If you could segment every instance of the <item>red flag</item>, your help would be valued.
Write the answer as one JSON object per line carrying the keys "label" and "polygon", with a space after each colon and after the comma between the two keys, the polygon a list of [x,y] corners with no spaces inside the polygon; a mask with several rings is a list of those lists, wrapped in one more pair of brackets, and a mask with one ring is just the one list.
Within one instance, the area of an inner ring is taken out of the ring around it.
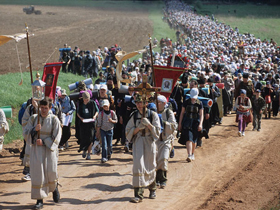
{"label": "red flag", "polygon": [[62,62],[58,62],[56,63],[47,63],[44,67],[43,75],[42,80],[46,83],[45,88],[45,96],[47,96],[54,100],[55,98],[56,89],[58,77],[62,64]]}
{"label": "red flag", "polygon": [[165,96],[168,99],[171,94],[174,87],[180,75],[184,72],[184,68],[180,68],[167,66],[168,67],[154,65],[155,82],[155,86],[157,87],[161,87],[161,91],[160,94]]}

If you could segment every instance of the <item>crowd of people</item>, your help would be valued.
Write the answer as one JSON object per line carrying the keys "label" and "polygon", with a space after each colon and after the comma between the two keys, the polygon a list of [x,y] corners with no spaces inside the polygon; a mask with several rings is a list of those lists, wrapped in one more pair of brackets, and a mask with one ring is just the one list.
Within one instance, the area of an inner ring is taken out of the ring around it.
{"label": "crowd of people", "polygon": [[[173,41],[168,38],[160,40],[161,52],[153,52],[154,64],[165,66],[172,65],[172,55],[185,68],[169,98],[149,91],[149,94],[141,95],[141,91],[136,91],[132,89],[142,83],[143,78],[147,77],[148,84],[153,85],[151,56],[148,52],[143,54],[143,57],[130,63],[122,63],[122,77],[132,79],[133,83],[129,84],[130,88],[124,93],[120,91],[116,77],[116,67],[118,62],[114,55],[122,49],[116,44],[110,48],[98,49],[92,52],[80,50],[77,46],[73,51],[66,45],[61,50],[62,72],[70,72],[88,77],[95,78],[94,84],[86,85],[83,81],[79,81],[76,91],[79,95],[77,98],[67,95],[66,90],[58,87],[55,100],[47,98],[38,104],[34,99],[29,99],[21,123],[26,144],[21,155],[25,167],[23,180],[32,182],[32,198],[37,200],[35,208],[43,208],[43,200],[49,192],[53,192],[53,198],[55,202],[59,201],[57,166],[57,160],[58,150],[62,151],[68,148],[68,141],[71,135],[70,126],[75,114],[75,136],[79,145],[79,151],[86,160],[92,160],[91,154],[101,155],[100,161],[103,165],[113,157],[113,139],[116,139],[115,145],[122,144],[125,152],[132,152],[133,158],[133,176],[134,198],[130,201],[136,203],[143,201],[144,187],[148,187],[150,191],[149,199],[156,199],[156,188],[164,189],[167,182],[168,159],[174,157],[175,151],[173,146],[176,138],[180,144],[185,145],[187,150],[186,161],[191,162],[195,160],[195,149],[201,147],[203,138],[209,138],[209,130],[213,127],[223,123],[223,117],[235,113],[238,124],[237,136],[245,136],[245,130],[250,122],[254,122],[252,130],[261,131],[261,121],[264,113],[265,118],[277,117],[279,108],[279,91],[280,79],[278,66],[279,62],[280,51],[273,40],[261,40],[252,34],[240,34],[237,28],[233,28],[208,16],[197,15],[190,6],[178,0],[165,1],[164,18],[176,32],[177,40]],[[41,121],[37,123],[37,111],[38,105],[41,109]],[[211,106],[202,102],[202,97],[213,101]],[[44,165],[41,156],[53,163]],[[159,43],[155,38],[153,44]]]}

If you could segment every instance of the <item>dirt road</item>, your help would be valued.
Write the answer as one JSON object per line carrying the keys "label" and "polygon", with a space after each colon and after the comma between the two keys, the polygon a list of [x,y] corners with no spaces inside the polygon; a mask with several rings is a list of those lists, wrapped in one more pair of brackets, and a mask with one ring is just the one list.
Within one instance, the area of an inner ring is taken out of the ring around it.
{"label": "dirt road", "polygon": [[[148,199],[148,189],[144,194],[146,198],[142,204],[132,204],[128,202],[133,195],[131,183],[132,179],[131,173],[132,169],[132,155],[124,153],[121,146],[115,146],[112,160],[105,164],[100,164],[100,156],[92,156],[92,160],[84,160],[77,151],[78,147],[73,136],[70,141],[71,146],[69,150],[61,152],[59,156],[59,167],[60,183],[64,187],[60,188],[61,196],[61,203],[53,204],[51,194],[45,201],[45,209],[145,209],[258,209],[270,207],[279,203],[280,182],[279,184],[280,132],[278,128],[279,118],[267,120],[263,120],[263,128],[261,132],[251,131],[252,125],[248,126],[246,136],[241,138],[237,136],[237,128],[234,123],[234,115],[224,118],[223,124],[212,129],[210,139],[204,141],[203,147],[196,150],[196,160],[191,163],[186,163],[186,149],[176,143],[176,150],[175,157],[169,161],[168,183],[166,189],[157,189],[157,198],[153,200]],[[1,164],[0,181],[0,209],[30,209],[34,203],[30,198],[30,182],[21,182],[22,170],[18,157],[18,153],[14,154],[7,153],[0,160]]]}

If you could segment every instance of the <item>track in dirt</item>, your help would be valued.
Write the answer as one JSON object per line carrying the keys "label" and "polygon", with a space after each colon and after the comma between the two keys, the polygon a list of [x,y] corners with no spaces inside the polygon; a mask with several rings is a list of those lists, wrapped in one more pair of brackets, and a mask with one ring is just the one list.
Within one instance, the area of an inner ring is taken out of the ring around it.
{"label": "track in dirt", "polygon": [[[116,11],[112,9],[106,9],[70,7],[59,7],[39,6],[35,8],[42,11],[42,15],[27,15],[21,11],[24,6],[5,6],[1,5],[0,9],[1,17],[1,33],[8,35],[19,33],[24,33],[25,22],[28,24],[30,33],[35,35],[30,38],[30,44],[33,70],[42,69],[43,65],[57,47],[57,52],[48,62],[58,61],[59,55],[58,48],[62,48],[65,43],[72,47],[77,46],[82,50],[96,50],[98,46],[107,47],[117,44],[128,52],[141,49],[149,43],[148,33],[152,34],[152,22],[148,19],[149,12],[139,9],[134,9],[133,11],[123,10]],[[1,61],[0,74],[4,74],[14,72],[19,72],[18,63],[15,48],[15,42],[11,41],[0,47]],[[18,45],[19,53],[23,70],[28,66],[28,59],[26,41],[22,40]]]}
{"label": "track in dirt", "polygon": [[[112,160],[105,164],[100,164],[100,156],[93,156],[92,160],[87,161],[81,157],[81,154],[77,153],[78,147],[73,136],[70,141],[71,146],[69,150],[61,152],[59,156],[59,168],[60,182],[63,186],[60,190],[62,199],[60,203],[56,205],[52,202],[51,194],[45,201],[45,209],[53,209],[59,207],[59,209],[159,209],[254,209],[268,208],[278,203],[280,190],[279,177],[279,161],[280,132],[277,128],[279,119],[263,120],[263,128],[261,132],[251,131],[251,125],[247,127],[246,137],[237,137],[237,128],[234,124],[235,114],[225,118],[223,124],[212,129],[210,139],[204,141],[203,147],[196,150],[196,160],[191,163],[186,163],[186,149],[175,142],[176,151],[175,158],[169,160],[168,184],[165,190],[157,189],[157,200],[148,200],[148,189],[144,194],[144,202],[136,205],[128,202],[133,195],[133,190],[131,185],[132,155],[123,153],[122,146],[115,146]],[[2,168],[0,175],[0,209],[29,209],[35,203],[30,198],[30,182],[24,183],[20,181],[23,166],[19,166],[18,154],[10,155],[0,158]]]}

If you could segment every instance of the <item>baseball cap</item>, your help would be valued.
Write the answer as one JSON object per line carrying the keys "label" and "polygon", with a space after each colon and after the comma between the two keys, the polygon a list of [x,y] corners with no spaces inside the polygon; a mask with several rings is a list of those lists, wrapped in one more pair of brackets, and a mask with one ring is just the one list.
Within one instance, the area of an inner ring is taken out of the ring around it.
{"label": "baseball cap", "polygon": [[196,99],[198,98],[198,89],[196,88],[192,88],[190,92],[190,97]]}

